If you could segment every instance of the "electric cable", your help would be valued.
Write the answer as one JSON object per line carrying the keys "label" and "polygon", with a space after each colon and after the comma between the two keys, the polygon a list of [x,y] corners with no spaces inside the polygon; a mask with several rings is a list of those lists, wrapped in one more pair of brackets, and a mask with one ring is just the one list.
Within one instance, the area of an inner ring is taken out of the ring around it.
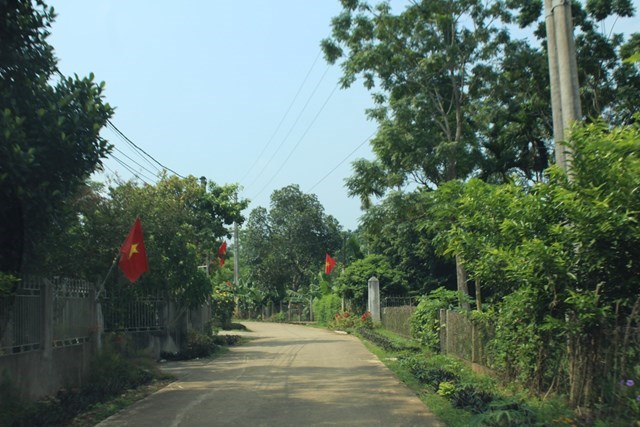
{"label": "electric cable", "polygon": [[124,142],[142,159],[151,167],[155,169],[154,175],[159,174],[162,170],[154,163],[147,157],[140,152],[132,145],[119,133],[107,122],[107,128],[111,130],[120,140]]}
{"label": "electric cable", "polygon": [[321,55],[321,51],[319,51],[311,66],[307,72],[294,97],[290,103],[282,118],[278,124],[275,130],[259,154],[256,159],[244,175],[238,182],[243,182],[247,177],[256,165],[264,153],[275,137],[284,121],[288,115],[307,81],[309,76],[314,68],[317,62]]}
{"label": "electric cable", "polygon": [[292,125],[284,138],[271,157],[259,173],[250,184],[248,184],[246,188],[251,187],[265,171],[266,169],[273,160],[282,147],[283,145],[290,135],[312,99],[327,73],[331,66],[328,66],[321,77],[308,98],[305,104]]}
{"label": "electric cable", "polygon": [[371,135],[364,140],[353,150],[341,161],[332,169],[311,187],[310,187],[308,191],[309,193],[314,189],[343,164],[347,160],[354,154],[366,143],[372,139],[375,135],[377,131],[374,131]]}
{"label": "electric cable", "polygon": [[114,145],[114,149],[131,161],[141,168],[147,172],[152,174],[152,176],[156,174],[156,172],[150,170],[145,167],[129,156],[121,150],[115,146]]}
{"label": "electric cable", "polygon": [[138,150],[143,153],[147,156],[157,164],[168,171],[181,178],[184,179],[186,178],[172,169],[164,165],[157,160],[143,149],[137,145],[130,139],[121,131],[108,119],[107,121],[117,133],[121,135],[124,139]]}
{"label": "electric cable", "polygon": [[[112,154],[111,157],[112,158],[118,163],[126,169],[134,176],[143,182],[148,185],[152,185],[146,180],[152,181],[154,180],[141,173],[136,171],[125,162],[120,159]],[[147,180],[143,179],[142,177],[146,178]]]}
{"label": "electric cable", "polygon": [[322,105],[318,112],[316,114],[311,122],[295,145],[291,150],[279,168],[258,193],[254,197],[254,199],[258,197],[267,187],[279,173],[284,167],[290,158],[302,141],[330,100],[337,89],[339,85],[335,85],[333,89]]}

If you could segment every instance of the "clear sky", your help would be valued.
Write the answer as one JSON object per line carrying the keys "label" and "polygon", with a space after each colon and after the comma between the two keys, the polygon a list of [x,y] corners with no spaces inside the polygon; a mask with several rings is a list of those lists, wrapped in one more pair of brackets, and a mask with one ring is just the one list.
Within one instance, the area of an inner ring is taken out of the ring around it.
{"label": "clear sky", "polygon": [[[296,182],[304,193],[315,193],[328,214],[335,216],[345,229],[355,229],[361,212],[358,200],[347,197],[344,181],[351,173],[351,162],[357,158],[373,158],[367,141],[377,127],[365,117],[365,109],[371,106],[370,96],[359,83],[347,90],[336,88],[341,72],[339,66],[328,66],[320,54],[319,42],[330,34],[330,20],[341,11],[339,0],[259,0],[241,1],[193,0],[182,2],[163,0],[50,0],[58,15],[49,42],[54,46],[62,73],[85,76],[93,72],[97,80],[106,82],[106,101],[117,109],[112,122],[130,139],[162,163],[182,175],[204,176],[218,184],[239,183],[243,188],[241,197],[252,199],[251,208],[268,205],[271,192]],[[127,155],[149,169],[112,130],[106,129],[103,134],[119,150],[114,155],[135,169],[144,180],[154,183],[154,175],[129,160]],[[116,172],[125,180],[133,175],[114,159],[110,158],[105,161],[108,175]],[[396,11],[403,8],[409,0],[395,0],[390,2]]]}
{"label": "clear sky", "polygon": [[[161,162],[182,175],[204,176],[220,184],[238,182],[244,187],[241,197],[252,199],[251,208],[268,205],[272,191],[293,183],[299,184],[303,192],[316,194],[328,214],[334,215],[346,229],[355,229],[360,215],[359,201],[347,197],[343,179],[351,174],[350,162],[359,157],[373,158],[368,144],[362,144],[375,130],[375,124],[367,120],[364,110],[371,105],[370,97],[359,84],[348,90],[336,89],[341,72],[338,66],[329,67],[320,54],[319,42],[330,34],[330,19],[341,11],[339,0],[190,1],[186,2],[165,1],[61,0],[49,2],[58,14],[49,41],[54,46],[62,73],[84,76],[93,71],[97,80],[106,82],[106,101],[117,109],[112,121],[130,139]],[[154,170],[132,152],[112,130],[106,129],[103,134],[111,143],[149,169]],[[133,175],[113,159],[106,159],[107,173],[114,171],[127,180]],[[155,177],[116,151],[115,155],[149,178]],[[352,156],[321,182],[323,178],[361,144]]]}

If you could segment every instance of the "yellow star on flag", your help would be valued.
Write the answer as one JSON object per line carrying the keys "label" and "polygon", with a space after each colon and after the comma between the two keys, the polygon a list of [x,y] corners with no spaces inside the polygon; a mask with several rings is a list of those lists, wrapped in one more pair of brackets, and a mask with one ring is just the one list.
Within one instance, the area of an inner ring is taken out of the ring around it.
{"label": "yellow star on flag", "polygon": [[130,249],[128,256],[129,260],[134,255],[132,254],[139,253],[138,248],[138,243],[132,243]]}

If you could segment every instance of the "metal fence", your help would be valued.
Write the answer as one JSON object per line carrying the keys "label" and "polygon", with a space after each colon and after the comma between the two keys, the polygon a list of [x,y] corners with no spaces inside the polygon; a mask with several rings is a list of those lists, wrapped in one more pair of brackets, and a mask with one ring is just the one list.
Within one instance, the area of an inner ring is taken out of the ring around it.
{"label": "metal fence", "polygon": [[60,347],[80,344],[88,341],[91,333],[95,332],[95,314],[94,310],[95,304],[94,300],[95,284],[82,280],[56,277],[50,281],[53,293],[53,347]]}
{"label": "metal fence", "polygon": [[41,349],[43,314],[42,281],[31,278],[26,278],[19,283],[13,295],[0,297],[0,355],[12,354]]}
{"label": "metal fence", "polygon": [[413,306],[417,306],[419,301],[419,297],[413,296],[389,296],[382,298],[381,307],[394,307]]}
{"label": "metal fence", "polygon": [[471,362],[480,364],[487,367],[491,367],[492,363],[489,359],[486,351],[486,347],[495,334],[492,325],[482,325],[473,321],[464,313],[448,310],[440,310],[440,334],[441,352],[445,354],[452,354]]}
{"label": "metal fence", "polygon": [[384,327],[399,334],[409,337],[411,335],[410,326],[410,320],[415,310],[418,303],[418,297],[412,296],[388,296],[381,299],[381,320]]}
{"label": "metal fence", "polygon": [[113,332],[116,331],[133,332],[162,330],[166,327],[165,323],[166,313],[168,302],[160,293],[155,293],[143,294],[128,298],[126,294],[121,293],[112,290],[107,293],[103,303],[104,326],[104,330]]}
{"label": "metal fence", "polygon": [[[7,355],[39,350],[45,348],[44,337],[48,336],[52,341],[48,344],[54,347],[61,347],[80,344],[87,341],[95,325],[94,304],[93,298],[94,284],[81,280],[56,277],[50,280],[38,277],[22,277],[12,295],[0,297],[0,355]],[[44,334],[46,330],[50,331],[48,335]]]}

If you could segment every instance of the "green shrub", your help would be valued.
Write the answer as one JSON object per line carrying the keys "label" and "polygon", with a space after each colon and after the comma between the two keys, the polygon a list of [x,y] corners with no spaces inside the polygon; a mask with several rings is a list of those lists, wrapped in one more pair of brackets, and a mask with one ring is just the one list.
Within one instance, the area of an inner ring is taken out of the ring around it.
{"label": "green shrub", "polygon": [[109,334],[105,336],[103,351],[91,361],[90,374],[85,384],[78,388],[66,389],[61,389],[54,395],[36,402],[30,402],[22,400],[6,377],[0,387],[0,425],[9,427],[36,426],[50,426],[65,425],[74,417],[82,411],[97,403],[106,401],[120,394],[127,389],[135,388],[150,382],[155,378],[164,377],[157,368],[153,360],[134,353],[130,341],[122,334]]}
{"label": "green shrub", "polygon": [[[494,427],[519,427],[536,426],[541,425],[535,411],[525,403],[508,399],[496,400],[490,404],[488,410],[476,417],[474,425]],[[570,425],[574,424],[572,419],[566,419],[566,423],[560,423],[560,418],[551,425]]]}
{"label": "green shrub", "polygon": [[221,346],[230,346],[235,345],[240,342],[241,338],[239,335],[217,335],[213,337],[213,340],[214,344]]}
{"label": "green shrub", "polygon": [[235,304],[233,295],[229,290],[226,284],[224,284],[215,288],[212,294],[211,305],[212,318],[214,326],[224,329],[229,329],[231,326],[231,322],[235,308]]}
{"label": "green shrub", "polygon": [[319,299],[315,299],[313,303],[313,307],[314,319],[319,323],[325,325],[332,321],[336,313],[340,312],[341,308],[341,299],[337,295],[331,294],[324,295]]}
{"label": "green shrub", "polygon": [[160,356],[162,359],[169,360],[191,360],[197,358],[204,358],[209,356],[216,351],[217,347],[213,337],[211,336],[194,331],[189,331],[187,338],[187,344],[184,350],[176,352],[162,352]]}
{"label": "green shrub", "polygon": [[421,383],[430,386],[435,393],[440,389],[440,384],[446,382],[455,383],[459,381],[460,377],[457,372],[458,370],[452,365],[438,366],[432,359],[427,359],[423,356],[413,356],[401,359],[401,363],[408,368],[414,378],[415,378]]}
{"label": "green shrub", "polygon": [[439,339],[440,327],[440,322],[439,318],[441,309],[451,309],[457,306],[459,299],[459,293],[440,287],[421,299],[417,307],[410,320],[411,336],[419,340],[421,344],[434,351],[438,351],[440,343]]}
{"label": "green shrub", "polygon": [[366,312],[360,316],[353,315],[349,312],[339,312],[334,315],[334,319],[330,321],[328,326],[332,329],[337,330],[348,331],[361,328],[373,329],[373,323],[370,312]]}
{"label": "green shrub", "polygon": [[489,405],[494,399],[494,395],[487,391],[477,388],[473,385],[468,384],[455,388],[450,395],[451,402],[454,407],[471,411],[473,413],[477,414],[485,412],[489,409]]}

